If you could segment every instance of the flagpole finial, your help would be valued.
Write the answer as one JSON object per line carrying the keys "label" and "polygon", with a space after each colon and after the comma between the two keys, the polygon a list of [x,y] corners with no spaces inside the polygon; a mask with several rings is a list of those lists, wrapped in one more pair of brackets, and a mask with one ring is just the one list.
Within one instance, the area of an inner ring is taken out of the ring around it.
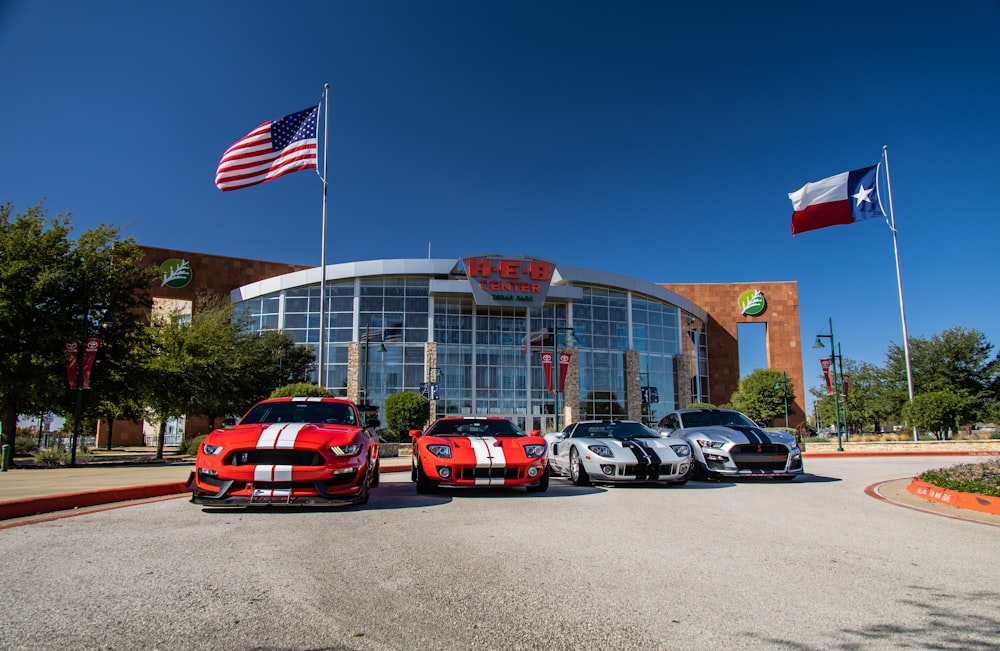
{"label": "flagpole finial", "polygon": [[883,150],[884,152],[887,151],[887,145],[883,145]]}
{"label": "flagpole finial", "polygon": [[328,91],[330,86],[329,82],[324,84],[324,89]]}

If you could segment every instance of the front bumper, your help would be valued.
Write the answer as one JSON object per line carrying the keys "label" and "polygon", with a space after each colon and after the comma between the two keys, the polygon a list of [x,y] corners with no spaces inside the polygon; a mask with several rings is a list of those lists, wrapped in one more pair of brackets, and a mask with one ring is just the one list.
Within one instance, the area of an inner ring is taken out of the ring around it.
{"label": "front bumper", "polygon": [[451,464],[444,463],[439,459],[434,459],[424,465],[424,470],[430,480],[443,485],[464,486],[510,486],[533,485],[541,481],[546,469],[545,463],[536,462],[489,467],[482,467],[473,465]]}
{"label": "front bumper", "polygon": [[198,467],[191,473],[187,486],[192,492],[191,503],[207,505],[242,505],[265,504],[297,505],[318,504],[349,504],[357,501],[365,495],[365,465],[334,469],[325,468],[319,469],[311,468],[298,472],[292,469],[284,480],[262,480],[253,474],[253,467],[240,468],[239,472],[220,472],[215,468],[215,476]]}
{"label": "front bumper", "polygon": [[805,471],[802,462],[801,451],[797,448],[790,449],[782,445],[735,445],[729,448],[712,448],[700,450],[705,467],[709,473],[726,476],[740,476],[773,477],[801,474]]}
{"label": "front bumper", "polygon": [[690,462],[687,458],[679,461],[649,464],[633,462],[629,463],[607,459],[599,458],[583,461],[583,467],[593,482],[620,483],[640,483],[663,482],[668,483],[682,481],[689,468]]}

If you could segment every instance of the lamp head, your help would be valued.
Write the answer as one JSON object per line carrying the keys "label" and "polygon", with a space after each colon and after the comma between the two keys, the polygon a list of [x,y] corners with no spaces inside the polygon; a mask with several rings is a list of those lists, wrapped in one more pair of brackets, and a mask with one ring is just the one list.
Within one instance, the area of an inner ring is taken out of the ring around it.
{"label": "lamp head", "polygon": [[825,348],[825,346],[821,340],[821,336],[817,336],[812,348]]}
{"label": "lamp head", "polygon": [[566,343],[574,345],[578,343],[578,339],[576,337],[572,328],[568,330],[566,339]]}
{"label": "lamp head", "polygon": [[380,342],[378,349],[377,347],[377,352],[382,353],[388,352],[387,351],[387,349],[384,343]]}

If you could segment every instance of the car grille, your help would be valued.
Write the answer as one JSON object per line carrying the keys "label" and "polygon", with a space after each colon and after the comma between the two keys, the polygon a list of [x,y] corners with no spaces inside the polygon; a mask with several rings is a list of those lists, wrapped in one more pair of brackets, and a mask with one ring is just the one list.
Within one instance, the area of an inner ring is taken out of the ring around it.
{"label": "car grille", "polygon": [[291,450],[253,449],[249,450],[237,450],[229,454],[225,461],[226,465],[240,466],[245,465],[279,465],[302,466],[325,466],[325,460],[318,452],[309,450]]}
{"label": "car grille", "polygon": [[739,470],[776,471],[784,471],[787,465],[788,451],[785,446],[774,444],[746,444],[733,446],[730,452],[733,461]]}
{"label": "car grille", "polygon": [[657,464],[631,464],[621,467],[619,474],[626,476],[634,476],[637,480],[648,479],[655,479],[661,476],[671,476],[676,474],[676,469],[674,464]]}
{"label": "car grille", "polygon": [[466,467],[461,469],[459,475],[462,480],[485,479],[515,479],[519,478],[518,467],[496,467],[492,468],[478,467]]}

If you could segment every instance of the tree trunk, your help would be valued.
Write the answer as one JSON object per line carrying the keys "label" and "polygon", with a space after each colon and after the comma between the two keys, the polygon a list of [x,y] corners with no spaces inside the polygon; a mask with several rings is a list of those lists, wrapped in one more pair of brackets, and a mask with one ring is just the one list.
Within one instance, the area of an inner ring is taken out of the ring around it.
{"label": "tree trunk", "polygon": [[165,437],[165,433],[167,422],[167,417],[162,417],[159,425],[158,434],[156,454],[155,458],[159,460],[163,459],[163,454]]}
{"label": "tree trunk", "polygon": [[114,418],[107,419],[108,428],[107,426],[107,437],[106,450],[111,452],[112,448],[112,438],[114,422]]}
{"label": "tree trunk", "polygon": [[2,426],[2,438],[3,444],[10,445],[11,455],[13,453],[16,435],[17,411],[17,405],[13,402],[3,403],[2,416],[2,420],[0,420],[0,426]]}

